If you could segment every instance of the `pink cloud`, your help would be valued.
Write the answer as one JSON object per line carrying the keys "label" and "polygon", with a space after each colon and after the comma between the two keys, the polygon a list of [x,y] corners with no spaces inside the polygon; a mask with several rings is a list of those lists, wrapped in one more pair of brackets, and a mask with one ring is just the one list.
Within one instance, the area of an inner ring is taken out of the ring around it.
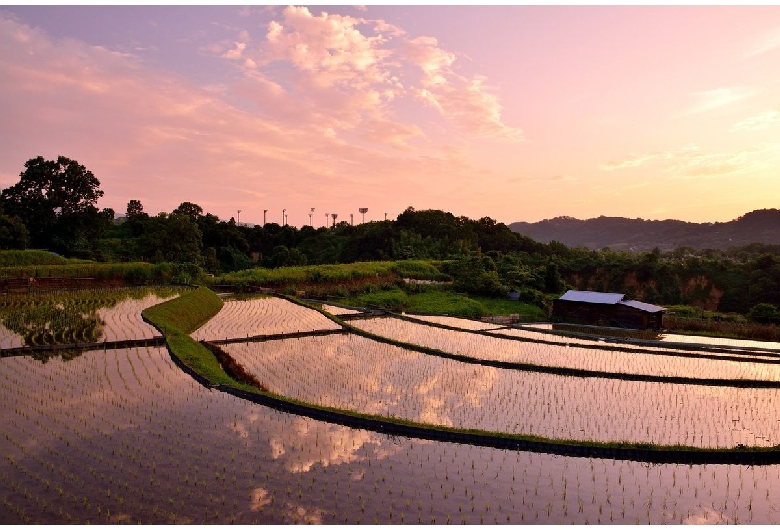
{"label": "pink cloud", "polygon": [[[356,91],[347,99],[337,87],[318,91],[315,97],[299,99],[286,86],[260,74],[247,75],[237,85],[198,87],[175,75],[154,70],[138,58],[74,41],[53,41],[40,31],[0,16],[0,89],[4,95],[0,101],[5,133],[0,148],[0,188],[14,184],[25,160],[40,155],[51,158],[61,154],[74,158],[94,172],[106,193],[100,203],[121,212],[129,199],[141,199],[147,212],[170,211],[184,200],[199,203],[205,210],[228,219],[236,208],[243,209],[242,220],[257,222],[262,209],[285,205],[291,212],[295,205],[327,200],[329,210],[347,215],[354,204],[389,210],[393,217],[411,203],[426,202],[442,188],[441,178],[465,181],[479,172],[467,158],[428,145],[423,152],[412,144],[425,135],[417,125],[385,117],[383,98],[377,90]],[[303,224],[309,217],[290,217],[290,223]],[[256,109],[244,108],[253,96]],[[242,95],[240,107],[230,102]],[[358,140],[346,142],[345,135]]]}
{"label": "pink cloud", "polygon": [[[393,103],[406,97],[436,109],[441,117],[462,133],[513,140],[522,140],[522,130],[504,125],[501,116],[502,109],[497,96],[486,89],[484,77],[463,78],[454,71],[455,54],[441,48],[435,38],[426,36],[409,38],[404,30],[384,22],[325,13],[315,16],[305,7],[287,7],[279,20],[273,20],[268,24],[265,39],[256,46],[242,50],[241,57],[251,58],[254,79],[271,79],[283,86],[298,106],[313,109],[313,115],[332,117],[329,127],[350,129],[362,123],[398,121]],[[378,139],[384,136],[367,135]],[[419,136],[420,128],[413,136]]]}
{"label": "pink cloud", "polygon": [[780,109],[773,109],[750,117],[735,123],[732,127],[732,131],[754,131],[780,126]]}
{"label": "pink cloud", "polygon": [[756,170],[766,166],[766,157],[780,151],[780,143],[747,147],[733,152],[706,152],[694,144],[681,148],[660,152],[629,156],[621,160],[601,165],[600,169],[607,171],[635,168],[652,163],[656,163],[662,171],[675,177],[686,178],[713,177]]}

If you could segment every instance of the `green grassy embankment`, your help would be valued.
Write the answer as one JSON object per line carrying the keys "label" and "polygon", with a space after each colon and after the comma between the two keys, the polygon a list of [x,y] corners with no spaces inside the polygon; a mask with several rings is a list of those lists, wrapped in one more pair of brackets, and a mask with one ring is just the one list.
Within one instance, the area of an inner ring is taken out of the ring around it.
{"label": "green grassy embankment", "polygon": [[358,306],[377,306],[395,312],[402,312],[443,315],[473,319],[478,319],[483,316],[492,316],[518,314],[521,322],[537,322],[546,320],[547,316],[545,311],[535,305],[506,299],[464,295],[456,293],[448,286],[438,287],[429,287],[416,293],[408,293],[397,286],[392,289],[363,294],[352,298],[341,300],[345,305]]}
{"label": "green grassy embankment", "polygon": [[247,388],[235,381],[226,373],[212,352],[189,335],[219,312],[224,302],[212,291],[204,287],[200,288],[177,298],[146,309],[142,313],[143,317],[162,332],[171,352],[180,362],[213,385],[224,384]]}
{"label": "green grassy embankment", "polygon": [[48,251],[40,250],[5,250],[0,252],[0,267],[15,267],[45,265],[65,265],[71,263],[78,263],[82,260],[69,260],[63,257]]}

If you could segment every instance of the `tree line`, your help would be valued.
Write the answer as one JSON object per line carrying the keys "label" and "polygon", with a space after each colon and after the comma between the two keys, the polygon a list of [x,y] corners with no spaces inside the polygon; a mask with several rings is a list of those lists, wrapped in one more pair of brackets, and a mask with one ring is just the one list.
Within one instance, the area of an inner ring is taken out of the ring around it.
{"label": "tree line", "polygon": [[[780,308],[780,245],[753,244],[726,250],[700,250],[684,247],[669,251],[631,252],[568,247],[559,242],[541,243],[512,231],[508,226],[486,216],[476,220],[439,210],[416,210],[410,206],[395,219],[353,225],[344,221],[329,227],[294,226],[271,223],[254,226],[238,225],[233,218],[224,221],[191,202],[184,202],[171,212],[146,213],[140,200],[129,200],[121,223],[111,208],[97,209],[97,200],[103,196],[98,179],[80,163],[64,157],[49,161],[40,156],[27,161],[18,183],[0,192],[0,249],[44,248],[66,256],[108,262],[188,263],[214,275],[252,268],[413,259],[439,260],[440,269],[458,292],[502,296],[515,290],[524,301],[540,303],[546,295],[573,288],[626,293],[629,297],[651,303],[698,305],[724,311],[746,313],[760,303]],[[762,315],[775,319],[771,308],[764,307]]]}

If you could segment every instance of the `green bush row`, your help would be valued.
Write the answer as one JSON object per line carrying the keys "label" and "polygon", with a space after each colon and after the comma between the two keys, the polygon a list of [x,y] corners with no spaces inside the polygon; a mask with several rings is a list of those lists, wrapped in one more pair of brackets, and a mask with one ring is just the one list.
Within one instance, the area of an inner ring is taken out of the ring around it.
{"label": "green bush row", "polygon": [[0,278],[60,278],[64,279],[91,278],[101,281],[119,281],[132,285],[147,285],[173,283],[178,284],[190,284],[198,280],[201,272],[197,265],[186,263],[166,263],[152,264],[140,262],[128,263],[112,263],[76,262],[70,259],[66,265],[38,265],[8,266],[0,267]]}

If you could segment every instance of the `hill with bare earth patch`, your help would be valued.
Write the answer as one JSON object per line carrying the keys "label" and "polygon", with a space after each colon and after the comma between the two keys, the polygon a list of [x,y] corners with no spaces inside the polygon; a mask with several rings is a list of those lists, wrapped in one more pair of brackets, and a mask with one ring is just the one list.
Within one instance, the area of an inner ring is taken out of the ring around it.
{"label": "hill with bare earth patch", "polygon": [[663,251],[667,251],[682,247],[720,249],[747,245],[751,243],[780,244],[780,209],[763,209],[753,211],[729,222],[715,223],[694,223],[675,220],[649,220],[602,216],[597,218],[581,220],[570,217],[558,217],[533,223],[517,222],[508,225],[512,231],[528,236],[537,241],[547,243],[554,240],[570,247],[584,247],[597,250],[607,247],[614,250],[649,251],[656,247]]}

